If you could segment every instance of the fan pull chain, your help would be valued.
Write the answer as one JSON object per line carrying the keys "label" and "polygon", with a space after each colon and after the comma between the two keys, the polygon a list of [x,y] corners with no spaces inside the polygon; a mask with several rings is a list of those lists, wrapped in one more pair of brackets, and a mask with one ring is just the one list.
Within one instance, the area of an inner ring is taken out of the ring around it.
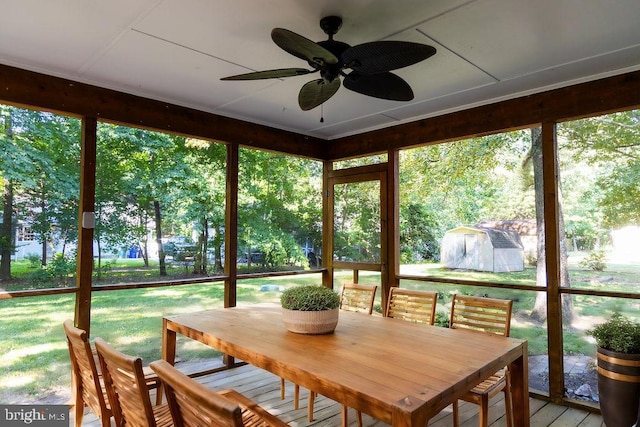
{"label": "fan pull chain", "polygon": [[320,123],[324,123],[323,110],[323,105],[325,104],[321,104],[321,114]]}

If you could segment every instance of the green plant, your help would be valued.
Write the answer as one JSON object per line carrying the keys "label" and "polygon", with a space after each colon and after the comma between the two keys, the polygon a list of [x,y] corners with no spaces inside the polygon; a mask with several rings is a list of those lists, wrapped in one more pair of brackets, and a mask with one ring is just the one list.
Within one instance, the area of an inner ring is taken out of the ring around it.
{"label": "green plant", "polygon": [[434,321],[434,325],[442,327],[448,328],[449,326],[450,319],[448,313],[441,311],[436,311],[435,319]]}
{"label": "green plant", "polygon": [[587,268],[594,271],[603,271],[607,268],[606,261],[606,255],[605,251],[601,250],[597,250],[589,253],[579,264],[582,268]]}
{"label": "green plant", "polygon": [[634,354],[640,353],[640,324],[632,321],[626,318],[619,313],[615,313],[608,321],[598,325],[586,333],[594,337],[598,346],[607,350],[623,353]]}
{"label": "green plant", "polygon": [[38,254],[30,253],[25,256],[25,257],[29,262],[29,268],[36,268],[40,266],[41,264],[41,258]]}
{"label": "green plant", "polygon": [[62,285],[66,287],[69,282],[69,277],[76,271],[76,264],[74,259],[62,253],[59,253],[54,255],[47,265],[46,270],[50,277]]}
{"label": "green plant", "polygon": [[285,290],[281,296],[281,304],[283,308],[291,310],[308,311],[318,311],[334,309],[339,307],[340,303],[340,298],[338,294],[331,289],[323,286],[311,285],[313,286],[297,286]]}

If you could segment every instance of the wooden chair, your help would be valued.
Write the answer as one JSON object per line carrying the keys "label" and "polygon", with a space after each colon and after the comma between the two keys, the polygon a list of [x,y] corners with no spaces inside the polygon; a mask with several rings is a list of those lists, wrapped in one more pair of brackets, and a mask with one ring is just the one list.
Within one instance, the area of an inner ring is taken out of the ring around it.
{"label": "wooden chair", "polygon": [[152,406],[148,389],[144,376],[141,358],[127,355],[116,350],[100,338],[95,338],[95,344],[103,374],[105,385],[113,413],[118,426],[126,425],[128,427],[165,427],[174,426],[168,404],[163,404]]}
{"label": "wooden chair", "polygon": [[75,327],[71,320],[66,320],[63,324],[68,343],[72,373],[75,426],[81,427],[83,418],[85,405],[89,407],[99,418],[103,427],[110,426],[113,413],[108,403],[108,398],[97,367],[93,351],[89,343],[86,331]]}
{"label": "wooden chair", "polygon": [[351,283],[347,283],[343,285],[341,293],[340,309],[347,311],[364,312],[372,315],[377,286],[373,285],[363,285]]}
{"label": "wooden chair", "polygon": [[[450,328],[465,329],[485,333],[509,336],[513,301],[505,300],[457,295],[453,296],[450,320]],[[474,387],[471,391],[464,395],[461,399],[479,405],[479,426],[484,427],[488,426],[488,401],[500,392],[505,392],[505,409],[506,423],[508,427],[512,427],[512,410],[511,401],[510,378],[508,369],[506,367]],[[458,425],[458,404],[456,400],[453,404],[453,413],[454,427]]]}
{"label": "wooden chair", "polygon": [[283,427],[288,425],[245,396],[233,390],[214,391],[199,383],[181,372],[164,360],[158,360],[149,365],[163,381],[169,407],[176,427],[209,426],[226,426],[230,427],[251,426],[260,426]]}
{"label": "wooden chair", "polygon": [[438,295],[437,292],[430,292],[419,290],[412,290],[395,287],[391,287],[385,314],[388,317],[397,318],[413,322],[422,323],[433,325],[435,320],[435,315]]}

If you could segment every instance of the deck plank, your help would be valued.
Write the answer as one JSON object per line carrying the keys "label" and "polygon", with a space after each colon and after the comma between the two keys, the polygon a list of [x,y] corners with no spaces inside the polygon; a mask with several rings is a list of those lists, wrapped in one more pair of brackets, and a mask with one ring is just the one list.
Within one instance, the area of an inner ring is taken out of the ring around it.
{"label": "deck plank", "polygon": [[552,423],[549,427],[570,427],[579,425],[588,415],[583,411],[573,408],[568,408],[561,416]]}
{"label": "deck plank", "polygon": [[[293,410],[293,395],[294,385],[286,381],[285,400],[280,400],[280,378],[266,371],[247,365],[195,378],[210,388],[219,390],[229,388],[235,389],[249,397],[293,427],[334,427],[341,426],[342,405],[322,396],[317,397],[314,406],[314,421],[309,423],[307,419],[307,410],[308,390],[301,388],[300,397],[300,406],[298,410]],[[567,407],[532,398],[530,400],[531,427],[602,427],[602,418],[598,415],[582,410]],[[504,399],[502,394],[490,402],[490,427],[506,427],[504,412]],[[478,406],[460,401],[460,427],[478,427]],[[453,425],[451,405],[442,411],[430,421],[429,427],[449,427]],[[83,421],[83,427],[100,427],[99,419],[87,409]],[[386,427],[389,426],[363,413],[363,424],[367,427]],[[351,409],[349,413],[349,426],[357,427],[355,412]],[[195,367],[186,363],[177,365],[182,370],[193,372]]]}

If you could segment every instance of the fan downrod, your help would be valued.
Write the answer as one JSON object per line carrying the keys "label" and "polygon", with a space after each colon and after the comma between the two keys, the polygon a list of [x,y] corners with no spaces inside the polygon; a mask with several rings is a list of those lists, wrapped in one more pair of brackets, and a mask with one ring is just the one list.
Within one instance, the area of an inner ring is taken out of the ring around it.
{"label": "fan downrod", "polygon": [[320,19],[320,26],[323,31],[328,35],[330,39],[338,32],[342,25],[342,18],[338,16],[328,16]]}

